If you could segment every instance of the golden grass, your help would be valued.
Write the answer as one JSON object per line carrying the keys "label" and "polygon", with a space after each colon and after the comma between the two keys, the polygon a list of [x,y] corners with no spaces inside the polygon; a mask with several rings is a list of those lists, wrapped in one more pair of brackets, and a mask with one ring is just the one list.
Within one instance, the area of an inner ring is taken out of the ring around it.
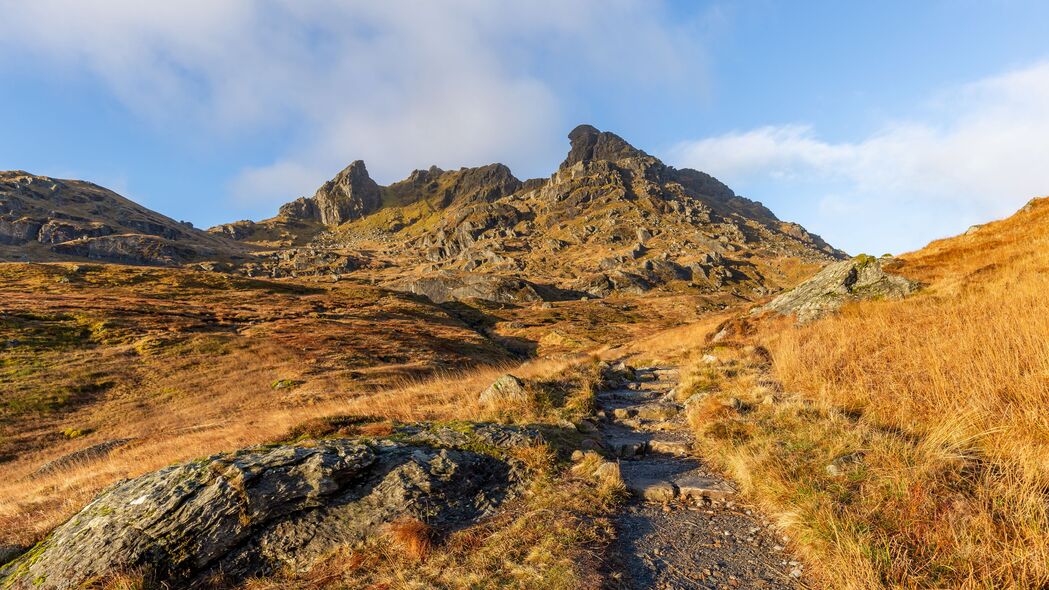
{"label": "golden grass", "polygon": [[[934,243],[924,250],[902,257],[895,270],[930,284],[925,292],[904,301],[860,303],[833,317],[800,328],[783,319],[763,325],[757,337],[771,351],[772,369],[786,391],[779,403],[759,403],[769,392],[756,386],[768,368],[759,356],[720,368],[716,396],[738,395],[751,404],[747,411],[727,413],[713,402],[695,407],[695,425],[703,434],[707,452],[796,533],[799,547],[828,588],[1042,588],[1049,585],[1049,381],[1049,204],[1042,200],[1010,219],[990,224],[974,234]],[[697,362],[693,372],[710,371]]]}
{"label": "golden grass", "polygon": [[431,527],[417,518],[405,516],[386,524],[386,532],[392,542],[401,548],[405,556],[411,560],[418,561],[426,558],[433,549],[436,531]]}

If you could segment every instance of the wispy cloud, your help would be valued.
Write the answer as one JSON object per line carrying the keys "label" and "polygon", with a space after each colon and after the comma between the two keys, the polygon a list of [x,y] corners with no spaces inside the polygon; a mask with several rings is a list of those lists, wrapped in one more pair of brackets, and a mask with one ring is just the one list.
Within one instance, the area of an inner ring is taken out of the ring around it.
{"label": "wispy cloud", "polygon": [[420,0],[323,0],[309,3],[292,0],[189,0],[161,3],[133,0],[35,1],[0,0],[0,51],[46,57],[54,65],[86,71],[104,81],[124,104],[166,131],[209,138],[280,135],[289,145],[277,159],[243,171],[230,185],[241,199],[272,201],[304,194],[353,159],[366,159],[373,174],[382,180],[398,179],[415,167],[474,165],[499,160],[538,170],[557,157],[567,125],[564,103],[578,84],[602,84],[611,98],[656,80],[694,86],[703,79],[695,39],[666,17],[658,5],[640,0],[584,0],[568,3],[551,0],[518,3],[460,0],[439,3]]}
{"label": "wispy cloud", "polygon": [[736,186],[776,186],[809,201],[810,208],[819,211],[842,243],[861,244],[853,236],[865,236],[871,227],[881,229],[886,246],[898,249],[918,246],[902,221],[926,219],[947,231],[956,230],[958,223],[1008,214],[1032,197],[1049,194],[1049,63],[1041,63],[945,91],[928,101],[919,120],[888,121],[879,131],[857,141],[833,142],[821,139],[817,129],[805,124],[770,126],[677,144],[671,151],[675,164],[705,169]]}

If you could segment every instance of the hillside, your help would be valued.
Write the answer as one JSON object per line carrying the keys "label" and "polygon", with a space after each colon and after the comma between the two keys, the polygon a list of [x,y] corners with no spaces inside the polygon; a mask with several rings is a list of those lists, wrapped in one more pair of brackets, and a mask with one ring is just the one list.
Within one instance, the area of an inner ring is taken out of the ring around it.
{"label": "hillside", "polygon": [[171,266],[204,259],[228,259],[244,253],[245,248],[235,243],[193,228],[191,224],[177,222],[92,183],[75,180],[63,180],[33,175],[20,171],[0,172],[0,261],[102,260],[111,262]]}
{"label": "hillside", "polygon": [[1049,373],[1045,293],[1049,285],[1049,199],[1036,199],[1010,218],[974,228],[962,236],[938,241],[886,264],[886,268],[925,285],[919,294],[901,300],[852,303],[831,317],[797,326],[792,319],[765,316],[696,352],[688,391],[712,391],[715,400],[735,395],[745,412],[729,411],[713,403],[697,409],[691,419],[706,442],[707,452],[798,535],[801,550],[822,574],[824,586],[836,588],[1041,588],[1049,584],[1049,501],[1049,418],[1046,414]]}

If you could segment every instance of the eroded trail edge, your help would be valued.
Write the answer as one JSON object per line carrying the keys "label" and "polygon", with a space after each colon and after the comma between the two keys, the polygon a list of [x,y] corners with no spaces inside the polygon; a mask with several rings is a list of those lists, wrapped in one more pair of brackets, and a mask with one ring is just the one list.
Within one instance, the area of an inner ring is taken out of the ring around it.
{"label": "eroded trail edge", "polygon": [[785,551],[785,541],[770,522],[738,498],[732,483],[706,467],[693,451],[694,439],[686,423],[684,408],[673,399],[680,376],[676,368],[654,367],[634,370],[621,365],[619,387],[598,394],[598,409],[602,419],[599,425],[607,449],[619,458],[620,471],[632,497],[616,520],[617,540],[613,549],[611,587],[626,589],[747,588],[792,589],[801,587],[802,566]]}

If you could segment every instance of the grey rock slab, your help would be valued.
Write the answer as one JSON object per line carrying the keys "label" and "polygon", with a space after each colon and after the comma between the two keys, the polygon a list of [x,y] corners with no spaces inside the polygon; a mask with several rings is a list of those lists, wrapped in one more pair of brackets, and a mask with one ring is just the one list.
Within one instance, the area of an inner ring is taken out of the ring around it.
{"label": "grey rock slab", "polygon": [[646,501],[657,502],[668,502],[674,499],[677,495],[678,490],[672,483],[665,481],[645,479],[638,479],[625,482],[630,492],[636,496]]}
{"label": "grey rock slab", "polygon": [[691,445],[684,441],[673,440],[653,439],[648,442],[649,451],[655,453],[662,453],[682,457],[688,457],[691,453]]}
{"label": "grey rock slab", "polygon": [[735,490],[726,481],[709,477],[693,476],[689,476],[674,480],[674,484],[679,488],[682,499],[691,499],[698,500],[703,498],[718,499],[725,499],[735,494]]}
{"label": "grey rock slab", "polygon": [[490,514],[515,490],[520,477],[514,466],[493,457],[469,451],[382,441],[370,444],[355,440],[325,440],[307,445],[258,447],[173,466],[110,487],[38,545],[0,569],[0,588],[72,589],[90,578],[112,572],[139,569],[170,587],[193,587],[219,571],[232,580],[268,574],[281,567],[303,567],[340,545],[365,539],[384,523],[406,514],[426,519],[433,527],[453,529]]}

